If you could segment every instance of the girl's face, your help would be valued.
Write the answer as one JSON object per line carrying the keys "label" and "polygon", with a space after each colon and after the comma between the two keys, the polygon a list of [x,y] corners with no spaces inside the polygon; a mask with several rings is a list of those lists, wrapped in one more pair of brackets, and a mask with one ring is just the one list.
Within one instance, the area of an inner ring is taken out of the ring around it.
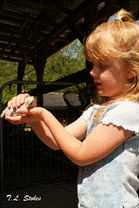
{"label": "girl's face", "polygon": [[108,97],[111,99],[113,99],[121,96],[127,92],[129,88],[128,80],[129,78],[126,67],[125,68],[124,64],[117,60],[111,60],[104,64],[98,64],[100,63],[93,64],[93,66],[90,72],[90,75],[93,77],[96,88],[99,95],[102,96]]}

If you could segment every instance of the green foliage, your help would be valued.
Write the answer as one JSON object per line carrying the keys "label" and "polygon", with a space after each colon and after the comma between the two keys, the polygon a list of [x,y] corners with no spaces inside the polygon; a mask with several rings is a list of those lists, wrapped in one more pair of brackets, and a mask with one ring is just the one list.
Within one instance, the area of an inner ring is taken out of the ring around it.
{"label": "green foliage", "polygon": [[[17,78],[17,73],[18,63],[11,62],[2,60],[0,60],[0,85],[1,87],[5,85],[3,92],[2,90],[2,95],[1,102],[3,103],[7,102],[10,98],[16,95],[17,90],[17,85],[15,83],[11,85],[6,85],[4,84],[12,80],[16,80]],[[26,65],[24,79],[27,80],[36,80],[36,75],[34,67],[31,65]],[[26,88],[24,89],[29,90],[32,88],[36,86],[37,85],[30,86],[28,85],[24,87]]]}
{"label": "green foliage", "polygon": [[[14,80],[17,79],[17,68],[18,64],[17,63],[8,61],[0,60],[0,87],[1,87],[7,82],[10,80]],[[10,99],[13,95],[14,97],[16,90],[15,92],[15,88],[13,91],[10,87],[12,86],[8,86],[4,88],[3,95],[1,98],[2,99],[1,102],[3,102],[3,103]]]}
{"label": "green foliage", "polygon": [[24,80],[30,80],[35,81],[36,79],[36,74],[35,69],[33,65],[27,64],[25,70]]}
{"label": "green foliage", "polygon": [[8,85],[10,86],[7,85],[4,89],[2,93],[1,103],[2,101],[3,105],[5,103],[14,96],[16,95],[16,85]]}
{"label": "green foliage", "polygon": [[[46,61],[46,63],[44,71],[44,80],[42,81],[54,81],[61,78],[81,70],[85,68],[85,63],[84,50],[83,46],[80,41],[77,39],[56,53],[49,57]],[[17,79],[17,73],[18,63],[11,62],[2,60],[0,60],[0,86],[1,86],[8,81]],[[17,88],[16,84],[12,84],[14,85],[7,85],[4,89],[1,99],[3,103],[7,102],[10,98],[16,95],[16,88]],[[25,70],[24,80],[35,81],[36,79],[36,73],[34,67],[35,66],[29,65],[27,63]],[[29,89],[34,88],[37,86],[34,84],[30,85],[28,85],[24,86],[26,90],[31,90]]]}
{"label": "green foliage", "polygon": [[76,72],[81,70],[85,68],[85,61],[84,50],[82,45],[78,39],[76,39],[71,43],[47,59],[47,60],[44,73],[44,80],[47,81],[54,81],[58,79],[62,78]]}
{"label": "green foliage", "polygon": [[0,86],[1,86],[6,82],[10,80],[18,78],[17,77],[17,68],[18,64],[17,63],[8,61],[0,60]]}

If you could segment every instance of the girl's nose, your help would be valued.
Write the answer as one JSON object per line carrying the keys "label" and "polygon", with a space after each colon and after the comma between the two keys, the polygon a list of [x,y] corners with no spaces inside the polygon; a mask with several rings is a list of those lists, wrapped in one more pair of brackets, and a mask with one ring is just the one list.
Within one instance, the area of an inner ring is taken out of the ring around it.
{"label": "girl's nose", "polygon": [[94,68],[90,70],[90,75],[94,78],[98,76],[98,69],[97,71],[95,67],[92,67]]}
{"label": "girl's nose", "polygon": [[91,69],[89,73],[90,73],[91,76],[93,76],[93,69]]}

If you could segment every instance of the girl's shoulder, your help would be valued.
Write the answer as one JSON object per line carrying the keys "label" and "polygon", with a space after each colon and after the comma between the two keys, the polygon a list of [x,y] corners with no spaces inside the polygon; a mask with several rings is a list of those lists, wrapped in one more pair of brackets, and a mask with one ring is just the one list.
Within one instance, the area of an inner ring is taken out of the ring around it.
{"label": "girl's shoulder", "polygon": [[138,102],[123,100],[125,101],[121,101],[110,104],[112,105],[107,106],[105,110],[101,119],[101,121],[102,123],[107,125],[111,123],[117,126],[123,127],[125,129],[133,131],[136,133],[138,133],[139,131],[139,104]]}
{"label": "girl's shoulder", "polygon": [[87,107],[83,112],[80,117],[82,119],[87,123],[91,120],[93,114],[95,114],[95,113],[101,106],[97,104],[91,104],[88,106]]}
{"label": "girl's shoulder", "polygon": [[[110,114],[113,113],[111,114],[115,113],[117,114],[118,112],[118,115],[127,114],[125,115],[134,114],[139,111],[139,102],[126,100],[122,100],[124,101],[120,101],[114,102],[111,104],[107,106],[106,105],[105,112],[106,113],[107,113],[109,112]],[[135,115],[138,116],[138,115],[139,114]]]}

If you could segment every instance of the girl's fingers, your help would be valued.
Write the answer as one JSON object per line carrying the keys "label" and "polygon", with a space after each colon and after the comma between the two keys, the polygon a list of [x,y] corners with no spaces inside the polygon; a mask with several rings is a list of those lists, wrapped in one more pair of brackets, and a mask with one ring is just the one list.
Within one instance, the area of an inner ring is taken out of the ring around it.
{"label": "girl's fingers", "polygon": [[12,98],[8,103],[8,107],[16,108],[16,109],[20,107],[25,101],[25,99],[29,96],[31,96],[27,93],[23,93],[25,94],[20,94]]}
{"label": "girl's fingers", "polygon": [[30,119],[30,117],[25,114],[21,114],[23,115],[11,116],[6,116],[5,119],[11,123],[14,124],[18,124],[16,125],[21,124],[28,123],[28,122]]}
{"label": "girl's fingers", "polygon": [[16,103],[18,105],[20,105],[24,103],[26,98],[30,96],[28,93],[26,93],[22,94],[24,93],[20,94],[17,96]]}
{"label": "girl's fingers", "polygon": [[13,98],[9,101],[8,102],[7,106],[10,107],[14,107],[15,106],[14,102],[16,98],[15,96],[14,98]]}
{"label": "girl's fingers", "polygon": [[22,117],[23,116],[6,116],[6,120],[13,124],[18,124],[16,125],[20,124],[23,124],[24,123]]}
{"label": "girl's fingers", "polygon": [[[12,121],[13,121],[14,118],[16,120],[16,116],[28,116],[29,110],[30,109],[36,106],[37,105],[36,100],[33,96],[31,96],[27,93],[23,93],[25,94],[20,94],[12,98],[8,103],[8,107],[6,109],[5,107],[4,114],[3,112],[2,116],[4,115],[7,120],[9,119]],[[12,118],[10,119],[9,117],[12,117],[10,116],[14,117],[12,120]],[[17,118],[17,120],[19,119],[21,118]]]}
{"label": "girl's fingers", "polygon": [[17,109],[16,112],[18,114],[27,114],[28,112],[28,110],[26,106],[24,105],[23,105]]}

